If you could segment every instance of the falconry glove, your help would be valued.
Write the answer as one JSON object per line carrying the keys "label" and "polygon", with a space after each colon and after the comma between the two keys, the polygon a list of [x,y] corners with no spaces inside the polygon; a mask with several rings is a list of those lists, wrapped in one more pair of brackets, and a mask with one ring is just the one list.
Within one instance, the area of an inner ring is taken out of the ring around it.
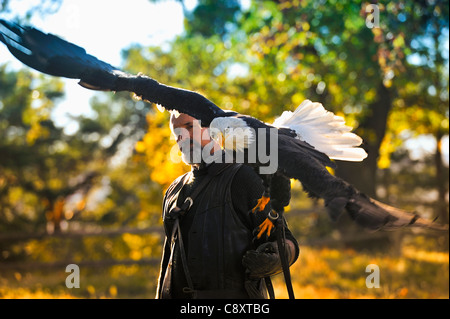
{"label": "falconry glove", "polygon": [[[257,279],[275,275],[282,272],[282,266],[277,244],[276,242],[266,242],[255,249],[257,250],[251,250],[247,251],[243,257],[242,262],[246,270],[247,275],[251,279]],[[286,255],[290,265],[294,262],[294,257],[288,245],[285,245]]]}

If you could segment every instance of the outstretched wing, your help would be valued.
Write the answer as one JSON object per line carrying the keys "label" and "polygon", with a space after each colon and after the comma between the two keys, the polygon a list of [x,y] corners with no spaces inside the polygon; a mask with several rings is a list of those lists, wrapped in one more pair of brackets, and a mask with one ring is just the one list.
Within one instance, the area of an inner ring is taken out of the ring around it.
{"label": "outstretched wing", "polygon": [[225,112],[208,99],[198,93],[161,84],[149,77],[145,76],[128,74],[93,56],[86,53],[85,49],[51,34],[44,33],[32,27],[25,27],[0,19],[0,41],[4,43],[15,57],[25,64],[39,71],[50,75],[76,79],[80,80],[79,85],[89,89],[111,91],[128,91],[133,92],[144,100],[162,105],[169,110],[175,110],[179,112],[188,114],[201,121],[203,126],[208,126],[215,117],[232,115],[231,113]]}
{"label": "outstretched wing", "polygon": [[103,81],[101,84],[104,88],[112,87],[117,74],[123,73],[118,69],[90,55],[82,48],[51,34],[46,34],[32,27],[23,27],[17,24],[0,20],[0,40],[4,43],[15,57],[25,64],[39,71],[50,75],[85,80],[90,82],[91,86],[95,86],[96,76],[98,82]]}
{"label": "outstretched wing", "polygon": [[361,226],[369,230],[393,230],[405,227],[416,227],[435,230],[448,231],[448,225],[442,225],[420,217],[419,215],[384,204],[373,199],[360,192],[353,186],[342,179],[331,174],[324,166],[323,162],[314,159],[306,149],[302,147],[295,147],[291,141],[299,141],[286,136],[280,135],[279,142],[279,148],[278,165],[280,168],[279,172],[288,178],[293,178],[300,181],[304,189],[311,197],[324,199],[327,210],[332,220],[336,221],[345,210],[355,222]]}
{"label": "outstretched wing", "polygon": [[[160,104],[169,110],[176,110],[181,113],[186,113],[200,120],[203,126],[208,126],[214,118],[237,115],[233,112],[225,112],[208,99],[198,93],[161,84],[148,76],[132,75],[128,74],[90,55],[82,48],[53,35],[44,33],[32,27],[24,27],[0,19],[0,41],[4,43],[15,57],[27,65],[41,72],[55,76],[79,79],[82,86],[91,89],[113,91],[130,91],[148,101]],[[323,161],[310,160],[312,155],[305,156],[308,147],[293,148],[289,146],[283,150],[280,144],[280,165],[282,172],[286,177],[299,179],[310,195],[324,198],[331,215],[336,216],[345,207],[352,217],[363,226],[375,229],[393,229],[406,225],[438,229],[442,227],[420,218],[413,214],[395,209],[391,207],[372,200],[353,190],[349,192],[349,185],[328,173],[323,166]],[[279,125],[298,124],[301,113],[297,116],[289,116]],[[448,229],[448,225],[443,225],[444,230]]]}
{"label": "outstretched wing", "polygon": [[346,208],[352,219],[354,219],[358,224],[367,229],[372,230],[396,230],[405,227],[412,227],[428,229],[440,231],[448,231],[448,225],[439,224],[427,219],[421,217],[417,214],[388,205],[375,200],[363,194],[358,194],[348,203]]}

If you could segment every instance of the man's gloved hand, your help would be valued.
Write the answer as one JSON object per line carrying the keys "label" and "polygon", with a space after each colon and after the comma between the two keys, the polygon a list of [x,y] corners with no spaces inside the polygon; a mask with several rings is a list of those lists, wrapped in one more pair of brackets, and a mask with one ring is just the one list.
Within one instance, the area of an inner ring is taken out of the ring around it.
{"label": "man's gloved hand", "polygon": [[[255,249],[257,250],[251,250],[247,251],[243,257],[242,262],[250,279],[257,279],[262,278],[280,273],[282,270],[281,260],[279,255],[278,246],[276,242],[266,242]],[[291,250],[289,244],[286,244],[285,248],[287,259],[290,266],[294,260],[294,254]]]}

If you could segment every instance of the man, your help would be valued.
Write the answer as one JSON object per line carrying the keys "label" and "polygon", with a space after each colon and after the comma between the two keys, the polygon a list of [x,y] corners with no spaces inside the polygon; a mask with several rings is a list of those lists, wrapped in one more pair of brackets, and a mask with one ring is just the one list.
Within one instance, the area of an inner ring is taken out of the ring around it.
{"label": "man", "polygon": [[[156,298],[262,298],[266,296],[263,278],[281,272],[282,268],[274,236],[257,240],[254,236],[257,227],[266,217],[271,205],[267,205],[264,211],[253,213],[253,209],[264,190],[261,180],[251,167],[247,165],[220,163],[220,146],[209,137],[208,128],[202,128],[198,121],[186,114],[171,114],[171,127],[184,161],[192,167],[192,171],[175,180],[166,192],[163,203],[163,217],[166,235]],[[299,252],[298,243],[286,227],[286,253],[290,266],[298,258]],[[279,191],[285,191],[285,200],[287,205],[290,197],[290,188],[288,185]],[[211,158],[215,158],[216,162],[211,163]]]}

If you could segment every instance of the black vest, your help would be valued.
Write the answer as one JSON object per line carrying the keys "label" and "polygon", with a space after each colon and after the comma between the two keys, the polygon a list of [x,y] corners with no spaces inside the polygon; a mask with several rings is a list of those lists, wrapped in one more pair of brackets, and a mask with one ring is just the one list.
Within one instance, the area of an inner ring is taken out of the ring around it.
{"label": "black vest", "polygon": [[[245,224],[234,210],[231,197],[231,183],[234,176],[241,166],[240,164],[235,164],[228,167],[212,178],[208,185],[196,198],[197,210],[188,212],[195,215],[188,233],[188,257],[187,261],[189,270],[195,290],[199,291],[199,298],[249,298],[244,286],[245,278],[245,270],[242,264],[242,257],[247,250],[252,249],[252,230],[250,226]],[[176,179],[166,192],[163,204],[163,221],[168,213],[177,203],[179,191],[189,179],[190,172]],[[170,225],[165,221],[166,238],[158,286],[157,297],[161,298],[161,291],[163,287],[165,274],[169,263],[171,248],[170,238],[171,234]],[[208,169],[208,174],[215,174],[224,164],[212,164]]]}

